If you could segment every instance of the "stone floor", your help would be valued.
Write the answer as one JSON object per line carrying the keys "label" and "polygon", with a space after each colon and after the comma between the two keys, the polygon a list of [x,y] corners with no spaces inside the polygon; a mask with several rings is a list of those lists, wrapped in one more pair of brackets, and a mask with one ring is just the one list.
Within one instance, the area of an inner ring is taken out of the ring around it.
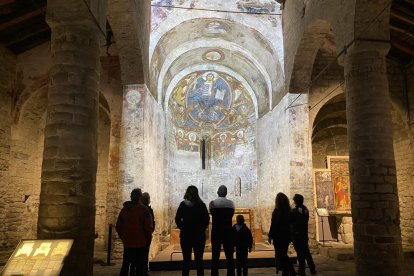
{"label": "stone floor", "polygon": [[[350,260],[339,261],[334,259],[319,255],[315,255],[314,258],[317,270],[317,275],[322,276],[350,276],[355,275],[355,268],[354,261]],[[119,275],[120,265],[120,261],[118,261],[116,265],[108,267],[107,266],[95,265],[94,268],[94,275],[111,276]],[[270,275],[275,275],[275,268],[250,268],[249,271],[249,275],[259,275],[263,276]],[[401,275],[414,275],[414,263],[411,258],[410,260],[405,262],[403,272]],[[151,276],[177,276],[181,275],[181,271],[157,271],[153,272],[149,272]],[[209,276],[210,271],[206,269],[205,274]],[[225,270],[221,270],[221,274],[225,276]],[[196,275],[195,271],[191,271],[190,275]],[[297,269],[297,266],[294,267]]]}

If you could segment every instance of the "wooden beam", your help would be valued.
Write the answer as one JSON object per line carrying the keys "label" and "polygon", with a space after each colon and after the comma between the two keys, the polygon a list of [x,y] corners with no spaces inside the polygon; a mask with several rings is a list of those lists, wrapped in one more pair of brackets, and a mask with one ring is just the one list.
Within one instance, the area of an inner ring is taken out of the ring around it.
{"label": "wooden beam", "polygon": [[5,46],[9,46],[23,41],[39,33],[49,30],[49,26],[45,23],[40,25],[39,25],[29,29],[25,30],[24,33],[18,32],[20,33],[16,35],[5,41],[3,42],[7,45]]}
{"label": "wooden beam", "polygon": [[0,6],[4,6],[10,4],[14,2],[14,0],[0,0]]}
{"label": "wooden beam", "polygon": [[402,29],[402,28],[391,25],[390,26],[390,30],[393,31],[397,32],[398,33],[403,34],[412,38],[414,38],[414,33],[409,32],[405,29]]}
{"label": "wooden beam", "polygon": [[12,19],[4,22],[0,24],[0,31],[1,31],[16,24],[20,23],[36,16],[42,15],[44,12],[43,10],[37,9],[35,10],[34,10]]}
{"label": "wooden beam", "polygon": [[411,56],[412,57],[414,57],[414,49],[411,47],[407,45],[405,45],[395,41],[391,41],[391,46],[399,50],[400,51],[405,53]]}
{"label": "wooden beam", "polygon": [[393,8],[390,13],[391,17],[393,17],[411,25],[414,26],[414,18],[407,14],[397,10],[393,10]]}

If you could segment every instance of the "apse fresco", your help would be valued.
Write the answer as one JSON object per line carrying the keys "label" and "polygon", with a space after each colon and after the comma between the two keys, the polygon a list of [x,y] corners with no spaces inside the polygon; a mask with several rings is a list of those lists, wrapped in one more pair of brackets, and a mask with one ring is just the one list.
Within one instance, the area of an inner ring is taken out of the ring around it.
{"label": "apse fresco", "polygon": [[215,167],[227,167],[233,165],[246,164],[247,152],[254,152],[254,123],[256,119],[253,103],[250,96],[243,85],[239,81],[227,74],[214,71],[199,71],[185,76],[175,87],[169,99],[169,107],[177,150],[200,152],[201,135],[210,137],[211,149],[208,158],[214,161]]}
{"label": "apse fresco", "polygon": [[234,130],[248,127],[251,121],[255,119],[253,103],[248,93],[242,84],[232,77],[224,73],[220,73],[213,71],[202,71],[190,74],[183,78],[175,87],[169,100],[169,106],[172,120],[175,126],[186,131],[197,129],[202,129],[217,132],[221,130]]}

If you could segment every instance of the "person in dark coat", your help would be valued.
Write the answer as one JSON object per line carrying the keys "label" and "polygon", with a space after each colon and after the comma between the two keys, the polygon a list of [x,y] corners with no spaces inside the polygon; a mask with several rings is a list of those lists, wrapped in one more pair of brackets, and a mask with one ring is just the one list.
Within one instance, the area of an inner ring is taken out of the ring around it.
{"label": "person in dark coat", "polygon": [[236,219],[237,223],[233,227],[234,234],[235,238],[236,256],[237,268],[237,275],[240,276],[242,275],[247,276],[248,274],[248,268],[247,264],[248,258],[248,253],[250,253],[253,245],[253,239],[252,234],[250,230],[244,222],[244,218],[243,215],[237,215]]}
{"label": "person in dark coat", "polygon": [[123,260],[120,275],[125,276],[129,275],[132,276],[136,275],[141,276],[144,274],[144,266],[143,262],[147,243],[151,238],[152,232],[152,221],[148,210],[140,201],[142,194],[141,189],[137,188],[132,191],[130,196],[131,200],[124,203],[116,222],[116,230],[122,241],[124,247]]}
{"label": "person in dark coat", "polygon": [[288,197],[282,193],[278,193],[276,197],[275,204],[276,206],[272,214],[271,226],[268,235],[269,239],[269,243],[273,243],[275,250],[275,255],[282,271],[282,276],[289,275],[296,275],[295,271],[291,262],[287,254],[288,248],[291,241],[291,229],[290,225],[291,215],[291,210]]}
{"label": "person in dark coat", "polygon": [[226,198],[227,192],[227,186],[221,185],[217,192],[218,198],[210,202],[209,207],[212,218],[212,230],[211,237],[212,251],[211,274],[213,276],[217,276],[219,268],[219,260],[221,245],[223,245],[224,251],[226,257],[227,275],[234,276],[234,261],[233,257],[234,249],[234,243],[232,235],[233,231],[232,226],[232,220],[235,210],[234,203]]}
{"label": "person in dark coat", "polygon": [[184,196],[184,201],[181,202],[178,208],[175,218],[176,225],[180,230],[180,242],[183,258],[182,276],[189,276],[192,249],[194,253],[197,271],[198,276],[204,275],[203,256],[206,240],[205,232],[209,224],[210,217],[206,206],[199,196],[197,187],[192,185],[188,187]]}
{"label": "person in dark coat", "polygon": [[[147,207],[151,218],[152,224],[152,228],[154,233],[155,227],[155,221],[154,212],[151,206],[150,205],[150,197],[149,193],[145,192],[142,195],[141,201],[143,205]],[[148,275],[148,266],[149,252],[151,244],[152,239],[152,235],[151,234],[151,239],[147,242],[145,255],[144,256],[144,275]]]}
{"label": "person in dark coat", "polygon": [[296,207],[292,209],[292,219],[293,241],[294,247],[297,253],[298,260],[299,264],[299,275],[306,275],[305,271],[306,267],[305,262],[306,261],[311,272],[311,274],[316,274],[315,265],[309,249],[308,242],[308,229],[309,215],[309,211],[306,206],[303,205],[304,200],[303,196],[299,194],[295,194],[293,198]]}

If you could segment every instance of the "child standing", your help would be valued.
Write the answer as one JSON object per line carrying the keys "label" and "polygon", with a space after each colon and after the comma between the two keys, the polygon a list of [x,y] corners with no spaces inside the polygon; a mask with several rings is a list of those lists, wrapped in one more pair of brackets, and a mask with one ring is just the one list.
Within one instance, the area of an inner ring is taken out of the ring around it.
{"label": "child standing", "polygon": [[235,235],[236,256],[237,266],[237,276],[241,276],[243,270],[243,276],[247,276],[248,274],[247,262],[248,258],[248,252],[252,252],[251,251],[253,244],[253,238],[250,230],[244,222],[244,218],[243,215],[237,215],[236,219],[238,223],[234,225],[233,228]]}

